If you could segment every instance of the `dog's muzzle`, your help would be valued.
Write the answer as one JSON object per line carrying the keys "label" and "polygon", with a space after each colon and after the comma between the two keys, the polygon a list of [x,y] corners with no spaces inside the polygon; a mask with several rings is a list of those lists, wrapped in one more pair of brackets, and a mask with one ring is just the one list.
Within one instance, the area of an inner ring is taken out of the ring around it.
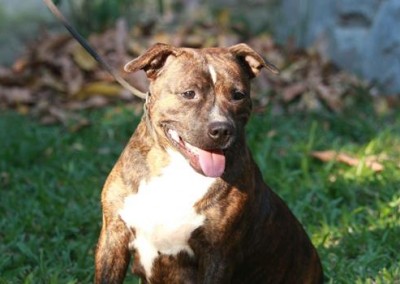
{"label": "dog's muzzle", "polygon": [[165,132],[171,143],[189,162],[192,167],[198,172],[209,177],[219,177],[224,173],[226,164],[225,149],[232,143],[234,130],[233,128],[227,124],[217,122],[219,123],[211,123],[207,130],[208,138],[210,141],[212,146],[205,147],[205,149],[193,145],[187,141],[184,140],[175,129],[166,127]]}

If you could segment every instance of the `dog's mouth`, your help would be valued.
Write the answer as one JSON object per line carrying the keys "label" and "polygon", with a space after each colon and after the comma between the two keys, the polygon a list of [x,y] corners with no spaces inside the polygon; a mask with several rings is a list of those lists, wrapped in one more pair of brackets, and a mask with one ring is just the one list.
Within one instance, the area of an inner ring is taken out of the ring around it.
{"label": "dog's mouth", "polygon": [[219,149],[211,150],[205,150],[192,145],[186,141],[183,140],[181,136],[179,136],[178,132],[172,129],[166,129],[167,136],[173,144],[182,154],[188,160],[190,164],[196,171],[201,173],[209,177],[220,177],[224,173],[226,160],[223,150]]}

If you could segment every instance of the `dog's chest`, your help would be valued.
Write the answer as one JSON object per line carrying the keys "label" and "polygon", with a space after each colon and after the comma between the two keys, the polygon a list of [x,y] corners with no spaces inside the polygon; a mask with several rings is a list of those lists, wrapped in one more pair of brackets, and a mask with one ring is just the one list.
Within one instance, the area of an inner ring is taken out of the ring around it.
{"label": "dog's chest", "polygon": [[194,204],[203,197],[215,180],[214,178],[209,178],[199,174],[193,170],[187,161],[178,153],[173,150],[169,151],[170,157],[170,162],[163,170],[161,175],[153,178],[146,182],[142,181],[139,186],[137,193],[129,196],[125,199],[124,207],[120,212],[120,216],[128,227],[134,229],[136,234],[135,239],[131,245],[139,252],[141,262],[148,276],[151,274],[151,269],[153,261],[159,253],[166,254],[176,254],[181,251],[185,251],[191,255],[193,253],[188,243],[191,233],[197,228],[203,224],[204,216],[197,213],[194,208]]}

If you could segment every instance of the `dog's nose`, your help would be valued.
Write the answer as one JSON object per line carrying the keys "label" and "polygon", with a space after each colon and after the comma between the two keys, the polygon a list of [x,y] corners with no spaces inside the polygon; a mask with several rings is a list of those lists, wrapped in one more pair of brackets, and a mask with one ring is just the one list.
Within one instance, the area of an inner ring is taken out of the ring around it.
{"label": "dog's nose", "polygon": [[216,142],[223,143],[227,142],[232,135],[234,130],[232,125],[230,123],[226,122],[211,122],[208,128],[208,134],[210,138]]}

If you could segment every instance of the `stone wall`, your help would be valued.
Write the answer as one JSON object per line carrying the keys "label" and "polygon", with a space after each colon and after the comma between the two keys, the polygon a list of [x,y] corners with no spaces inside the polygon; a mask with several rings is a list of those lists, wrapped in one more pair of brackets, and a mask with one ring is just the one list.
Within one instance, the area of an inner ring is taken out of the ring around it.
{"label": "stone wall", "polygon": [[314,46],[327,57],[344,69],[350,70],[375,83],[388,94],[400,94],[400,0],[394,0],[282,0],[275,27],[276,36],[279,41],[284,42],[290,38],[296,42],[298,46],[305,47]]}

